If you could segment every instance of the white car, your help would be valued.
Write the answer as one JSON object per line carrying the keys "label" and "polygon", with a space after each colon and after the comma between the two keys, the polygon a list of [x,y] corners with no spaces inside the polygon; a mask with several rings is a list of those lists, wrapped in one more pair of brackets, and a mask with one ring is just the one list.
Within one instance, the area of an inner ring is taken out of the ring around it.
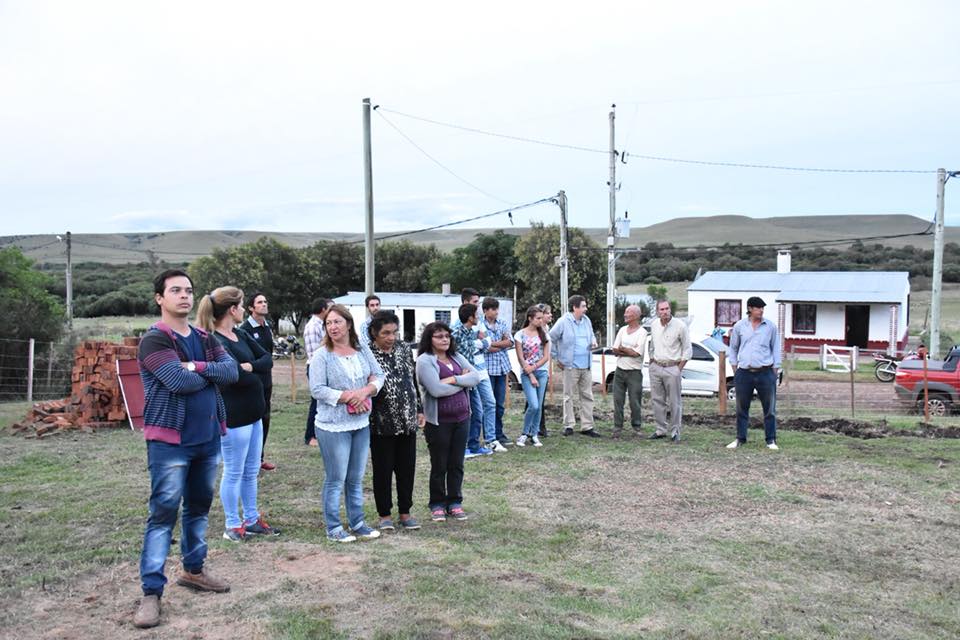
{"label": "white car", "polygon": [[[682,372],[682,394],[692,396],[713,396],[719,392],[719,352],[728,349],[722,341],[709,337],[696,341],[692,341],[692,358],[685,366]],[[609,347],[594,349],[592,359],[592,376],[594,384],[601,384],[605,379],[608,389],[612,387],[617,358]],[[515,350],[510,349],[510,358],[512,373],[509,379],[510,384],[517,388],[522,371],[517,360]],[[725,374],[728,398],[732,400],[735,396],[733,377],[734,373],[729,361],[725,361]],[[643,373],[643,389],[648,392],[650,388],[648,369],[650,357],[648,349],[644,358]]]}

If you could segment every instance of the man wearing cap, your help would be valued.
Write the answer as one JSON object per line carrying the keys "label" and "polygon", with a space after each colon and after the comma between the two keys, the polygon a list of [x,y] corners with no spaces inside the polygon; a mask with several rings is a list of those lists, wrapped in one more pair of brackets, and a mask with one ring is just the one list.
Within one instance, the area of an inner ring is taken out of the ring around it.
{"label": "man wearing cap", "polygon": [[773,323],[763,317],[765,303],[760,297],[754,296],[747,299],[747,317],[737,322],[731,330],[728,353],[731,366],[735,369],[735,383],[737,414],[737,439],[727,445],[727,449],[736,449],[747,442],[750,403],[755,390],[762,405],[766,447],[777,451],[775,410],[777,378],[782,363],[778,329]]}
{"label": "man wearing cap", "polygon": [[650,439],[659,439],[667,437],[668,431],[674,444],[679,444],[682,416],[682,371],[686,363],[692,356],[692,347],[686,322],[672,316],[672,309],[668,300],[658,300],[655,307],[657,318],[650,324],[652,350],[649,368],[651,401],[656,428]]}

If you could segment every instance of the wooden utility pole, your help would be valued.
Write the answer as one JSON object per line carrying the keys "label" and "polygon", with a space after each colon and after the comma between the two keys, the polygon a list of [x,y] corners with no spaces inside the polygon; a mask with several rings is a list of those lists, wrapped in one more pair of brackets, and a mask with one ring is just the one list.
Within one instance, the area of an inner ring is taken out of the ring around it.
{"label": "wooden utility pole", "polygon": [[66,304],[67,322],[68,330],[72,331],[73,311],[72,271],[72,246],[71,231],[66,231],[66,273],[65,277],[66,289]]}
{"label": "wooden utility pole", "polygon": [[609,116],[609,227],[607,241],[607,252],[608,264],[606,314],[606,346],[612,346],[615,334],[616,318],[616,293],[615,272],[616,250],[616,163],[617,153],[615,147],[615,105],[612,106]]}
{"label": "wooden utility pole", "polygon": [[937,359],[940,353],[940,332],[944,236],[944,193],[947,176],[945,169],[939,168],[937,174],[937,188],[934,245],[934,258],[932,280],[931,311],[931,317],[929,339],[929,352],[932,358]]}
{"label": "wooden utility pole", "polygon": [[363,149],[364,171],[365,219],[365,295],[372,295],[374,291],[375,268],[373,202],[372,169],[371,118],[371,105],[369,97],[362,100],[363,124]]}
{"label": "wooden utility pole", "polygon": [[569,263],[567,254],[568,248],[567,239],[568,235],[567,220],[567,198],[564,191],[560,190],[555,200],[560,210],[560,253],[557,260],[560,271],[560,303],[561,307],[556,314],[558,318],[564,314],[567,310],[569,293],[568,288],[568,267]]}

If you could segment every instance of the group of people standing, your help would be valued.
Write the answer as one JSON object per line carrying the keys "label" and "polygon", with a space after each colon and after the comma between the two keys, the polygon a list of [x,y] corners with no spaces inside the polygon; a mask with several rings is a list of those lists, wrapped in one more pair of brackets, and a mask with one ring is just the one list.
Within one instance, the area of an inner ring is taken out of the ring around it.
{"label": "group of people standing", "polygon": [[[202,298],[197,315],[198,328],[190,325],[187,319],[194,306],[193,284],[187,272],[171,268],[154,279],[154,297],[162,318],[142,336],[138,356],[144,391],[144,427],[151,492],[140,563],[143,596],[133,621],[140,628],[153,627],[160,622],[160,601],[166,582],[164,568],[181,504],[181,569],[175,582],[197,591],[228,592],[231,586],[205,569],[207,524],[220,460],[224,462],[219,491],[225,519],[224,539],[238,541],[252,535],[275,536],[281,532],[268,524],[259,512],[257,502],[259,471],[274,467],[261,458],[269,424],[272,357],[259,340],[269,336],[269,329],[252,327],[254,338],[243,329],[245,310],[243,292],[235,287],[221,287]],[[258,293],[251,298],[251,315],[262,320],[267,312],[266,297]]]}
{"label": "group of people standing", "polygon": [[[511,336],[509,325],[498,318],[499,301],[465,288],[454,325],[436,321],[424,326],[416,354],[399,337],[400,321],[394,312],[380,309],[379,296],[366,297],[367,318],[357,327],[348,308],[325,299],[315,300],[305,331],[311,399],[304,441],[319,448],[324,467],[322,501],[327,538],[338,543],[377,538],[384,531],[421,528],[412,514],[417,434],[422,429],[430,454],[429,508],[432,521],[467,520],[463,504],[464,459],[506,451],[514,442],[504,433],[503,418],[511,348],[516,353],[526,405],[516,447],[541,446],[546,433],[543,406],[553,360],[563,375],[563,435],[573,435],[578,412],[583,436],[598,438],[593,419],[591,350],[597,345],[583,296],[570,296],[570,310],[551,328],[551,308],[543,303],[527,308],[521,328]],[[133,623],[142,628],[158,625],[165,582],[164,566],[182,503],[180,585],[199,591],[227,592],[231,586],[205,569],[208,514],[221,458],[223,462],[219,493],[225,516],[224,539],[237,542],[251,536],[278,536],[281,530],[266,523],[257,505],[259,473],[276,468],[262,457],[270,424],[272,344],[266,295],[255,293],[245,306],[244,292],[233,286],[220,287],[199,300],[196,328],[187,322],[195,303],[192,279],[184,271],[171,268],[154,279],[154,297],[162,318],[142,337],[138,356],[145,395],[144,426],[151,491],[140,566],[143,595]],[[775,378],[768,374],[780,365],[776,327],[762,319],[762,299],[750,298],[749,317],[733,328],[730,363],[737,365],[738,437],[728,448],[740,447],[746,440],[746,414],[755,388],[764,407],[767,446],[775,449]],[[649,335],[651,390],[657,429],[650,437],[680,439],[680,378],[692,350],[685,323],[671,317],[669,302],[661,301]],[[637,307],[629,307],[613,347],[618,359],[614,385],[614,437],[623,432],[625,399],[629,396],[632,428],[639,432],[643,356],[648,339]],[[365,522],[362,481],[369,453],[372,459],[374,496],[379,519],[376,529]],[[394,477],[399,519],[392,519]],[[341,497],[345,505],[347,525],[340,521]]]}

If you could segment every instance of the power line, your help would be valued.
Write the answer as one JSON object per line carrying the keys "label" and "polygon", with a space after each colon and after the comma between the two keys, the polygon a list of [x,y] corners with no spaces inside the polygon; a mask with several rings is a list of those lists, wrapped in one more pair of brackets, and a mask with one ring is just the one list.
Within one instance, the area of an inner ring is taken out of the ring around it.
{"label": "power line", "polygon": [[508,205],[512,203],[486,191],[456,173],[425,150],[385,116],[380,111],[376,106],[374,109],[379,116],[402,137],[426,157],[439,167],[461,182],[480,193],[490,198]]}
{"label": "power line", "polygon": [[[666,156],[621,152],[621,160],[625,163],[628,156],[646,160],[698,165],[738,168],[827,173],[874,174],[935,174],[936,170],[902,169],[885,169],[863,168],[855,169],[815,167],[722,161],[713,161],[678,158]],[[404,117],[436,125],[482,135],[559,148],[594,153],[609,154],[609,150],[552,142],[526,137],[499,133],[437,120],[393,110],[380,106],[378,109]]]}
{"label": "power line", "polygon": [[380,106],[379,109],[400,116],[436,125],[482,135],[547,146],[558,148],[562,148],[586,152],[608,154],[608,150],[599,149],[561,143],[557,143],[520,136],[499,133],[463,126],[405,113],[393,110]]}
{"label": "power line", "polygon": [[936,170],[900,169],[876,169],[872,168],[862,169],[830,168],[777,165],[720,161],[711,161],[675,158],[671,157],[639,154],[623,152],[622,159],[625,165],[628,157],[632,157],[646,160],[697,165],[755,169],[776,170],[800,172],[833,173],[864,174],[936,174]]}
{"label": "power line", "polygon": [[[401,232],[394,234],[376,237],[376,241],[389,239],[411,235],[448,227],[459,225],[474,221],[501,215],[505,213],[509,215],[512,222],[512,212],[550,202],[555,201],[555,196],[551,196],[529,203],[517,205],[512,207],[473,217],[411,231]],[[357,240],[349,244],[362,244],[366,240]]]}

